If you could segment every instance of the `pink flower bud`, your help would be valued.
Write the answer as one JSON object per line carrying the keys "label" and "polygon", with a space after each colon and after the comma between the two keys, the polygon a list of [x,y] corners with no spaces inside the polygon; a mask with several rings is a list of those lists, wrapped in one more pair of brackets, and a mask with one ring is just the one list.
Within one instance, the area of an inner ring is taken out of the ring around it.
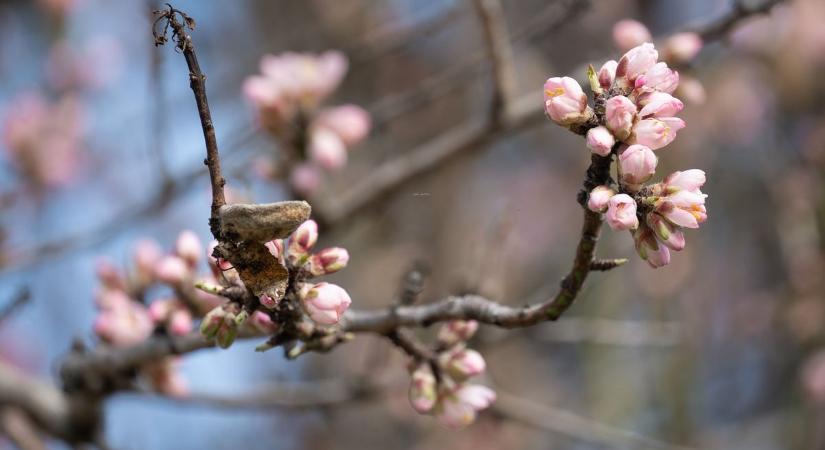
{"label": "pink flower bud", "polygon": [[706,177],[705,172],[699,169],[692,169],[688,170],[675,172],[667,176],[664,181],[664,184],[667,191],[674,192],[678,190],[686,190],[692,192],[701,193],[700,189],[706,181]]}
{"label": "pink flower bud", "polygon": [[486,364],[481,354],[475,350],[467,349],[466,348],[443,354],[444,359],[443,364],[446,370],[454,380],[461,382],[471,377],[483,373],[486,367]]}
{"label": "pink flower bud", "polygon": [[231,313],[227,313],[222,323],[215,336],[215,341],[218,346],[223,349],[229,348],[234,342],[237,335],[238,327],[235,318],[235,314]]}
{"label": "pink flower bud", "polygon": [[354,105],[344,105],[331,108],[324,109],[319,115],[316,122],[317,126],[323,127],[333,131],[337,134],[348,148],[362,141],[370,131],[371,121],[369,114],[361,107]]}
{"label": "pink flower bud", "polygon": [[653,232],[646,226],[641,226],[634,234],[634,241],[637,252],[641,258],[645,260],[653,268],[661,267],[670,263],[670,253],[667,247],[657,241]]}
{"label": "pink flower bud", "polygon": [[302,288],[300,292],[300,296],[305,310],[312,320],[323,325],[330,325],[338,323],[346,310],[347,310],[351,303],[350,297],[344,289],[331,283],[322,282],[314,285],[307,285]]}
{"label": "pink flower bud", "polygon": [[95,320],[93,327],[96,334],[104,341],[119,347],[133,345],[143,341],[150,336],[153,328],[152,322],[143,306],[133,301],[128,302],[113,309],[103,309]]}
{"label": "pink flower bud", "polygon": [[679,251],[685,247],[685,238],[682,231],[658,214],[654,213],[649,213],[646,218],[646,222],[648,226],[654,233],[657,239],[672,250]]}
{"label": "pink flower bud", "polygon": [[652,150],[645,146],[636,144],[630,146],[619,154],[619,164],[622,182],[632,186],[638,186],[650,179],[654,175],[658,159]]}
{"label": "pink flower bud", "polygon": [[312,164],[304,163],[294,167],[290,175],[290,183],[294,190],[300,194],[307,196],[311,196],[317,192],[321,185],[321,172],[319,168]]}
{"label": "pink flower bud", "polygon": [[633,127],[632,134],[628,143],[641,144],[655,150],[665,147],[675,139],[678,131],[684,128],[685,124],[683,120],[675,117],[666,117],[662,118],[649,118],[638,121]]}
{"label": "pink flower bud", "polygon": [[301,224],[291,235],[287,251],[287,255],[291,263],[298,265],[303,265],[308,257],[308,253],[318,240],[318,228],[317,223],[313,220],[308,220]]}
{"label": "pink flower bud", "polygon": [[630,19],[624,19],[616,23],[613,28],[613,38],[614,42],[619,49],[623,51],[627,51],[644,43],[652,41],[652,37],[650,32],[646,26],[640,22]]}
{"label": "pink flower bud", "polygon": [[639,225],[638,219],[636,215],[636,203],[633,198],[626,194],[618,194],[611,197],[608,203],[608,209],[606,215],[607,223],[612,229],[617,231],[622,230],[629,230],[636,229]]}
{"label": "pink flower bud", "polygon": [[457,429],[464,427],[472,423],[475,419],[477,412],[486,408],[495,400],[496,396],[493,390],[481,385],[462,385],[454,392],[445,396],[438,406],[437,418],[444,424],[450,428]]}
{"label": "pink flower bud", "polygon": [[149,315],[153,322],[157,324],[164,322],[168,319],[172,311],[176,306],[177,299],[161,299],[153,301],[148,308]]}
{"label": "pink flower bud", "polygon": [[126,283],[122,273],[120,271],[109,259],[101,258],[97,261],[96,270],[97,276],[103,286],[110,289],[126,291]]}
{"label": "pink flower bud", "polygon": [[479,325],[477,321],[473,320],[454,320],[446,323],[442,325],[438,332],[437,338],[439,342],[446,347],[450,347],[460,342],[466,342],[474,335],[477,330]]}
{"label": "pink flower bud", "polygon": [[664,51],[666,58],[672,61],[680,63],[686,63],[691,61],[699,52],[702,48],[703,44],[702,38],[695,32],[684,32],[675,34],[668,38],[664,44]]}
{"label": "pink flower bud", "polygon": [[184,260],[175,256],[165,256],[158,264],[155,268],[155,274],[158,279],[166,284],[175,285],[183,284],[191,275],[190,269]]}
{"label": "pink flower bud", "polygon": [[312,160],[328,170],[335,170],[341,168],[346,164],[347,158],[346,148],[343,141],[336,133],[329,129],[324,127],[314,127],[310,133],[308,154]]}
{"label": "pink flower bud", "polygon": [[259,301],[261,305],[271,310],[276,308],[281,301],[265,294],[259,296]]}
{"label": "pink flower bud", "polygon": [[184,306],[182,306],[174,310],[171,314],[168,321],[168,330],[171,334],[181,336],[188,334],[193,329],[193,318],[191,312]]}
{"label": "pink flower bud", "polygon": [[658,53],[652,43],[644,43],[628,51],[619,61],[616,72],[616,77],[626,79],[631,87],[634,85],[635,80],[646,72],[656,64],[658,57]]}
{"label": "pink flower bud", "polygon": [[609,130],[604,125],[589,129],[586,136],[586,146],[594,153],[601,156],[605,156],[609,155],[615,142],[615,139]]}
{"label": "pink flower bud", "polygon": [[706,99],[706,92],[704,86],[697,78],[687,76],[682,78],[681,82],[678,87],[678,95],[686,100],[687,102],[695,104],[703,104]]}
{"label": "pink flower bud", "polygon": [[599,83],[603,89],[608,90],[612,87],[615,79],[616,74],[616,70],[618,63],[614,60],[609,60],[604,63],[598,72],[598,79]]}
{"label": "pink flower bud", "polygon": [[437,398],[436,385],[436,381],[429,364],[421,364],[413,371],[409,393],[409,399],[412,406],[418,413],[425,414],[431,411],[435,405]]}
{"label": "pink flower bud", "polygon": [[185,230],[180,233],[176,242],[176,254],[189,264],[190,267],[195,267],[199,262],[204,250],[200,240],[195,233],[190,230]]}
{"label": "pink flower bud", "polygon": [[136,275],[140,284],[145,285],[151,283],[154,278],[154,268],[159,262],[163,256],[160,248],[154,240],[145,239],[137,242],[134,249],[133,258]]}
{"label": "pink flower bud", "polygon": [[655,206],[655,211],[672,223],[678,226],[689,228],[698,228],[700,223],[706,221],[707,215],[704,204],[706,195],[685,190],[681,191],[658,200]]}
{"label": "pink flower bud", "polygon": [[545,83],[544,88],[545,109],[547,113],[553,121],[561,125],[569,125],[586,121],[588,117],[586,113],[587,109],[587,97],[579,84],[573,78],[567,77],[556,77],[548,79]]}
{"label": "pink flower bud", "polygon": [[349,259],[349,255],[346,249],[338,247],[325,248],[310,258],[310,271],[314,276],[319,276],[336,272],[346,267]]}
{"label": "pink flower bud", "polygon": [[206,339],[214,339],[218,331],[222,326],[226,315],[226,311],[222,306],[218,306],[205,315],[201,323],[200,328],[200,332]]}
{"label": "pink flower bud", "polygon": [[275,239],[264,244],[275,259],[283,260],[284,254],[284,243],[283,239]]}
{"label": "pink flower bud", "polygon": [[250,319],[250,323],[255,329],[261,333],[266,334],[273,334],[278,331],[279,327],[278,324],[274,323],[269,315],[261,311],[257,311],[253,313]]}
{"label": "pink flower bud", "polygon": [[646,118],[651,116],[660,117],[672,117],[682,110],[684,106],[680,100],[664,92],[654,92],[640,97],[639,103],[643,106],[639,113],[639,117]]}
{"label": "pink flower bud", "polygon": [[261,76],[250,76],[244,80],[242,87],[242,92],[249,102],[260,108],[277,108],[283,100],[283,93],[279,86],[272,79]]}
{"label": "pink flower bud", "polygon": [[322,97],[327,95],[335,90],[339,85],[348,70],[349,64],[347,57],[340,51],[331,50],[323,53],[317,58],[317,63],[319,67],[319,72],[321,81],[317,88]]}
{"label": "pink flower bud", "polygon": [[589,194],[587,206],[592,211],[601,213],[607,210],[610,198],[617,193],[613,190],[606,186],[597,186]]}
{"label": "pink flower bud", "polygon": [[621,141],[625,140],[630,135],[637,109],[635,105],[626,96],[614,96],[607,100],[605,106],[607,128]]}
{"label": "pink flower bud", "polygon": [[635,79],[634,86],[637,90],[648,91],[657,91],[667,93],[671,93],[678,87],[680,80],[679,73],[670,69],[665,62],[657,63],[643,74]]}

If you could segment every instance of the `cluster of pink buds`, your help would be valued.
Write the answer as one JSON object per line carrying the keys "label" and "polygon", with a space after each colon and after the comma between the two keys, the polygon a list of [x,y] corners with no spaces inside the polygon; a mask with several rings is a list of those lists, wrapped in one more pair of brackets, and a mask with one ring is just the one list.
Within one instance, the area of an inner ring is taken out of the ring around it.
{"label": "cluster of pink buds", "polygon": [[[195,317],[215,307],[220,301],[218,297],[196,290],[192,286],[199,265],[203,258],[203,245],[192,231],[183,231],[177,239],[174,251],[166,256],[155,241],[141,240],[134,248],[131,271],[122,271],[107,260],[102,260],[98,263],[97,274],[101,286],[96,295],[96,302],[100,311],[94,323],[94,331],[101,340],[115,347],[135,345],[146,339],[157,330],[162,330],[172,335],[185,335],[192,331]],[[140,371],[156,390],[172,395],[184,395],[186,391],[185,382],[175,370],[176,364],[175,359],[168,358],[147,366]],[[172,289],[173,295],[152,300],[146,298],[151,287],[162,284]]]}
{"label": "cluster of pink buds", "polygon": [[[684,107],[683,103],[671,95],[679,83],[679,75],[663,62],[658,62],[658,53],[653,44],[643,43],[631,49],[618,61],[607,61],[597,73],[591,66],[588,76],[595,100],[596,111],[588,105],[587,96],[577,82],[570,77],[550,78],[545,85],[545,103],[548,116],[557,123],[579,132],[586,130],[586,145],[594,154],[604,157],[616,155],[618,189],[608,186],[597,186],[589,193],[587,207],[594,212],[605,212],[608,225],[615,230],[631,230],[638,254],[654,268],[670,263],[670,250],[681,251],[685,245],[682,228],[696,228],[706,220],[705,196],[700,189],[706,180],[704,172],[696,169],[670,174],[663,182],[650,185],[645,184],[653,177],[658,161],[655,151],[669,145],[686,123],[675,115]],[[627,35],[635,33],[641,34],[637,28],[628,28]]]}
{"label": "cluster of pink buds", "polygon": [[279,55],[265,55],[260,62],[261,75],[247,77],[243,87],[244,94],[256,109],[259,123],[276,137],[292,153],[288,159],[299,162],[291,167],[291,183],[296,190],[308,196],[320,186],[321,169],[338,170],[346,164],[348,151],[364,139],[369,132],[371,125],[369,114],[359,106],[349,105],[321,108],[320,103],[338,87],[348,68],[347,58],[338,51],[328,51],[319,55],[295,53],[286,53]]}
{"label": "cluster of pink buds", "polygon": [[[328,282],[310,283],[302,280],[334,273],[346,267],[350,257],[346,249],[339,247],[325,248],[315,253],[310,253],[318,239],[318,225],[314,220],[308,220],[302,224],[292,233],[287,244],[282,240],[275,240],[267,243],[270,252],[284,263],[293,271],[298,271],[300,282],[295,286],[304,311],[314,322],[324,325],[337,324],[351,303],[350,295],[341,287]],[[263,298],[261,302],[265,307],[274,308],[276,304]]]}
{"label": "cluster of pink buds", "polygon": [[443,325],[438,334],[438,355],[434,361],[419,362],[411,366],[411,381],[409,396],[411,404],[418,413],[434,415],[439,421],[448,427],[456,429],[464,427],[474,422],[477,412],[488,407],[496,398],[495,392],[486,386],[468,383],[468,379],[482,374],[486,367],[483,357],[476,351],[466,348],[466,341],[472,337],[478,327],[477,321],[453,321]]}
{"label": "cluster of pink buds", "polygon": [[78,171],[82,156],[82,142],[84,133],[82,105],[77,97],[72,95],[62,96],[58,102],[51,102],[37,92],[21,94],[6,107],[3,122],[3,146],[8,159],[27,180],[37,189],[56,188],[67,184],[73,180]]}
{"label": "cluster of pink buds", "polygon": [[[672,67],[686,68],[691,61],[696,57],[703,47],[703,38],[695,32],[681,32],[672,35],[662,42],[662,50],[661,59]],[[627,51],[652,40],[651,33],[645,25],[632,19],[626,19],[615,23],[613,30],[613,38],[616,45],[621,51]],[[700,81],[694,77],[687,75],[682,75],[679,85],[677,95],[693,103],[703,103],[705,99],[705,90]]]}

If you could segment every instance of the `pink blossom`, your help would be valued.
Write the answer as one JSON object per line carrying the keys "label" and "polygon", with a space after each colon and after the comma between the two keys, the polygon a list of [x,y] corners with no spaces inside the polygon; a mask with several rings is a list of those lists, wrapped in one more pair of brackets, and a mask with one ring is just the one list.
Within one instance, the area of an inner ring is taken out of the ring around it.
{"label": "pink blossom", "polygon": [[587,97],[579,84],[573,78],[567,77],[555,77],[549,79],[545,82],[544,89],[545,108],[546,112],[554,122],[563,125],[570,125],[575,123],[579,123],[587,119]]}
{"label": "pink blossom", "polygon": [[462,428],[472,423],[475,419],[478,411],[485,409],[495,400],[496,396],[493,390],[481,385],[465,385],[459,387],[455,392],[445,395],[438,404],[436,415],[439,420],[445,425],[450,428],[457,429]]}
{"label": "pink blossom", "polygon": [[657,268],[669,264],[670,260],[670,252],[668,248],[657,240],[652,230],[643,224],[634,234],[634,241],[637,253],[644,260],[653,268]]}
{"label": "pink blossom", "polygon": [[477,321],[473,320],[454,320],[443,324],[439,330],[437,336],[438,341],[445,346],[449,347],[461,342],[466,342],[474,335],[477,330],[479,325]]}
{"label": "pink blossom", "polygon": [[614,190],[606,186],[597,186],[589,193],[587,207],[594,212],[606,212],[610,198],[616,194]]}
{"label": "pink blossom", "polygon": [[266,334],[273,334],[278,331],[279,327],[277,323],[273,322],[269,315],[261,311],[255,311],[252,315],[250,319],[250,323],[255,329],[261,333]]}
{"label": "pink blossom", "polygon": [[174,310],[169,317],[167,326],[169,331],[171,334],[180,336],[185,335],[192,331],[193,325],[193,318],[191,313],[185,306]]}
{"label": "pink blossom", "polygon": [[104,308],[99,314],[94,323],[93,328],[96,334],[104,341],[115,346],[129,346],[143,341],[152,333],[153,325],[145,308],[136,302],[130,301],[123,303],[118,302],[113,308]]}
{"label": "pink blossom", "polygon": [[176,254],[185,261],[191,267],[196,267],[204,251],[203,247],[200,240],[195,233],[190,230],[184,230],[179,235],[176,242]]}
{"label": "pink blossom", "polygon": [[616,72],[617,78],[623,78],[627,80],[630,86],[634,85],[635,80],[646,72],[656,64],[658,57],[658,53],[652,43],[644,43],[628,51],[619,61]]}
{"label": "pink blossom", "polygon": [[604,89],[607,90],[611,88],[614,82],[616,73],[616,69],[618,64],[615,60],[609,60],[604,63],[600,69],[597,74],[600,86]]}
{"label": "pink blossom", "polygon": [[602,156],[606,156],[610,154],[613,146],[615,143],[615,139],[609,130],[603,126],[599,126],[589,129],[586,136],[586,145],[593,153]]}
{"label": "pink blossom", "polygon": [[340,247],[324,248],[316,254],[310,257],[310,271],[313,275],[318,276],[334,273],[346,267],[349,260],[349,255],[346,249]]}
{"label": "pink blossom", "polygon": [[705,183],[705,175],[703,171],[696,169],[686,171],[673,173],[667,177],[663,183],[665,196],[658,199],[655,204],[655,210],[669,221],[678,226],[689,228],[696,228],[708,218],[705,206],[705,199],[707,195],[701,192],[700,187]]}
{"label": "pink blossom", "polygon": [[316,243],[318,238],[318,224],[313,220],[308,220],[301,224],[291,235],[287,251],[287,256],[293,264],[302,265],[308,258],[308,253]]}
{"label": "pink blossom", "polygon": [[435,405],[437,400],[436,385],[436,379],[428,363],[424,363],[417,366],[412,374],[409,392],[409,400],[413,408],[420,414],[425,414],[431,411]]}
{"label": "pink blossom", "polygon": [[605,107],[606,121],[607,128],[620,140],[625,140],[630,135],[637,109],[635,105],[626,96],[614,96],[607,100]]}
{"label": "pink blossom", "polygon": [[681,32],[673,35],[664,42],[664,53],[667,59],[681,63],[686,63],[691,61],[699,52],[702,49],[703,43],[701,36],[694,32]]}
{"label": "pink blossom", "polygon": [[345,145],[342,139],[333,131],[324,127],[314,127],[310,133],[308,154],[312,160],[326,169],[331,170],[339,169],[345,165],[347,160],[347,153]]}
{"label": "pink blossom", "polygon": [[653,92],[640,98],[639,104],[643,106],[639,113],[639,117],[646,118],[651,116],[658,117],[672,117],[682,110],[684,106],[680,100],[664,92]]}
{"label": "pink blossom", "polygon": [[677,251],[684,249],[685,245],[685,239],[684,234],[679,228],[675,226],[658,214],[654,213],[649,213],[646,218],[646,222],[648,226],[654,233],[657,239],[672,250]]}
{"label": "pink blossom", "polygon": [[313,285],[306,285],[301,289],[300,294],[301,299],[304,309],[313,321],[323,325],[332,325],[338,323],[351,303],[350,297],[344,289],[334,284],[323,282]]}
{"label": "pink blossom", "polygon": [[659,62],[654,65],[643,74],[636,78],[634,85],[635,89],[645,92],[656,91],[667,93],[671,93],[676,89],[680,82],[680,77],[678,72],[672,70],[663,62]]}
{"label": "pink blossom", "polygon": [[172,285],[180,285],[190,278],[191,274],[190,269],[186,262],[182,258],[175,256],[167,256],[160,260],[160,261],[155,268],[155,276],[162,282]]}
{"label": "pink blossom", "polygon": [[355,105],[344,105],[322,110],[315,122],[315,126],[325,127],[337,134],[347,147],[351,147],[364,139],[370,131],[371,121],[369,114],[362,107]]}
{"label": "pink blossom", "polygon": [[483,373],[486,367],[486,364],[481,354],[475,350],[467,349],[459,349],[454,351],[443,354],[443,363],[446,370],[454,380],[461,382],[469,378]]}
{"label": "pink blossom", "polygon": [[163,256],[161,249],[155,241],[150,239],[142,239],[135,244],[133,255],[134,266],[138,282],[143,285],[151,283],[154,278],[154,268],[160,261]]}
{"label": "pink blossom", "polygon": [[613,38],[614,42],[619,49],[625,51],[629,50],[646,42],[651,42],[652,38],[651,33],[645,25],[635,20],[629,19],[625,19],[617,22],[613,28]]}
{"label": "pink blossom", "polygon": [[299,193],[306,196],[310,196],[316,193],[320,187],[321,183],[321,173],[319,168],[312,164],[304,163],[295,166],[290,175],[290,185]]}
{"label": "pink blossom", "polygon": [[700,169],[691,169],[683,171],[678,171],[671,174],[666,177],[663,182],[668,192],[674,192],[677,190],[685,190],[696,193],[701,193],[700,189],[706,181],[706,175],[704,171]]}
{"label": "pink blossom", "polygon": [[629,143],[641,144],[655,150],[665,147],[675,139],[678,131],[684,128],[685,124],[683,120],[675,117],[665,117],[661,118],[649,118],[638,121],[633,127]]}
{"label": "pink blossom", "polygon": [[645,146],[636,144],[630,146],[620,153],[618,158],[622,182],[632,186],[638,186],[650,179],[654,175],[658,159],[652,150]]}
{"label": "pink blossom", "polygon": [[608,224],[612,229],[617,231],[622,230],[629,230],[636,229],[639,225],[638,219],[636,215],[636,203],[633,198],[626,194],[618,194],[611,197],[608,203],[608,209],[606,215],[606,219]]}

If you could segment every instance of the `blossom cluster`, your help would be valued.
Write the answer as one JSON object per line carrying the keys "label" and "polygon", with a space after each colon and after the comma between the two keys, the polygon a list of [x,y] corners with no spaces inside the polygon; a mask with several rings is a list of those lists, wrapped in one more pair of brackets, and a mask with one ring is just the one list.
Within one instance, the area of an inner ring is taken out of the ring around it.
{"label": "blossom cluster", "polygon": [[[326,282],[311,283],[308,279],[334,273],[346,267],[349,260],[349,255],[346,249],[338,247],[325,248],[315,253],[310,253],[318,240],[318,225],[314,220],[308,220],[299,226],[287,240],[275,239],[265,244],[270,254],[292,274],[291,278],[295,280],[293,288],[296,300],[305,314],[314,322],[320,325],[333,325],[339,322],[351,303],[350,295],[340,286]],[[219,347],[228,348],[234,341],[240,326],[245,323],[260,333],[272,335],[280,329],[280,324],[272,320],[270,313],[277,311],[282,302],[291,300],[289,296],[283,299],[260,295],[259,301],[261,308],[253,312],[249,321],[249,315],[238,304],[230,302],[212,309],[205,317],[201,324],[200,331],[206,338],[215,340]],[[211,257],[212,264],[224,286],[244,285],[237,272],[228,261]],[[210,256],[217,242],[213,242],[208,252]]]}
{"label": "blossom cluster", "polygon": [[[101,285],[96,295],[96,301],[99,311],[93,326],[95,334],[103,341],[112,346],[121,347],[137,344],[158,332],[174,335],[184,335],[192,331],[195,319],[221,302],[218,297],[192,289],[192,285],[197,275],[197,269],[203,258],[204,249],[197,236],[191,231],[183,231],[178,237],[173,251],[165,255],[159,245],[151,240],[142,240],[136,244],[132,257],[132,265],[129,271],[123,271],[104,258],[98,264],[96,272]],[[141,368],[141,374],[156,390],[171,395],[185,395],[187,391],[185,382],[176,370],[176,358],[166,358]],[[158,285],[166,286],[171,293],[149,300],[148,293],[155,292]]]}
{"label": "blossom cluster", "polygon": [[366,137],[371,127],[370,115],[362,108],[351,104],[329,107],[321,107],[321,102],[338,87],[348,68],[348,61],[342,53],[335,51],[328,51],[318,55],[299,53],[286,53],[279,55],[265,55],[260,62],[261,74],[248,77],[244,82],[243,93],[255,108],[259,124],[279,139],[284,148],[291,152],[286,160],[298,162],[291,166],[290,180],[293,188],[302,194],[308,195],[318,189],[321,179],[322,169],[332,171],[340,169],[346,164],[348,150],[354,147]]}
{"label": "blossom cluster", "polygon": [[466,348],[466,341],[470,339],[478,328],[478,322],[472,321],[454,321],[443,324],[438,333],[438,354],[435,361],[419,361],[411,365],[411,383],[408,397],[413,407],[418,413],[434,415],[439,421],[448,427],[455,429],[465,427],[474,421],[478,412],[488,407],[496,398],[495,392],[486,386],[468,383],[469,379],[483,373],[487,367],[481,354],[474,350]]}
{"label": "blossom cluster", "polygon": [[645,42],[631,49],[618,61],[608,61],[597,72],[591,68],[588,75],[595,100],[595,110],[588,105],[588,98],[579,84],[570,77],[549,78],[544,87],[546,112],[552,120],[575,131],[586,129],[586,145],[597,156],[617,158],[617,190],[610,186],[597,186],[589,193],[587,207],[594,212],[605,212],[608,225],[615,230],[630,230],[634,237],[637,253],[653,267],[660,267],[670,262],[670,250],[681,251],[685,245],[682,228],[696,228],[706,220],[705,196],[700,189],[705,181],[705,172],[696,169],[672,173],[660,183],[645,185],[655,174],[658,158],[655,152],[669,145],[686,123],[676,116],[685,105],[672,94],[679,84],[679,74],[658,60],[659,55],[653,44]]}

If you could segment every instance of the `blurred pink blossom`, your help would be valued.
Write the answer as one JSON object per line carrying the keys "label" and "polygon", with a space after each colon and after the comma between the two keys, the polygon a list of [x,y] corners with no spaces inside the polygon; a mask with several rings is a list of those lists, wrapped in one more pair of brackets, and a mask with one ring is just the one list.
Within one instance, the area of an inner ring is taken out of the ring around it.
{"label": "blurred pink blossom", "polygon": [[614,42],[619,49],[623,51],[627,51],[644,43],[652,41],[651,33],[645,25],[638,21],[630,19],[625,19],[617,22],[613,28],[613,38]]}

